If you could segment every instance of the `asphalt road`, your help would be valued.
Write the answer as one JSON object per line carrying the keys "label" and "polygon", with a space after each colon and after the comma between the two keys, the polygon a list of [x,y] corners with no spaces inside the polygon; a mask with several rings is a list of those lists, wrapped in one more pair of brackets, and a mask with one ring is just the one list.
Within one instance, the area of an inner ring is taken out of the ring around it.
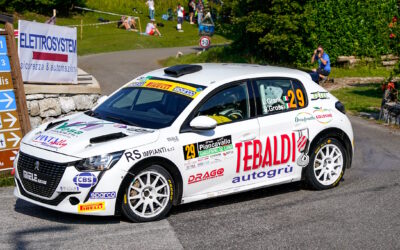
{"label": "asphalt road", "polygon": [[200,50],[199,48],[193,47],[181,47],[179,48],[144,49],[140,50],[125,51],[109,53],[97,54],[79,57],[78,62],[78,66],[95,77],[98,81],[102,90],[102,94],[106,95],[110,94],[124,84],[138,76],[147,72],[161,67],[158,62],[160,59],[164,59],[172,56],[176,56],[178,51],[182,52],[183,54],[192,53]]}
{"label": "asphalt road", "polygon": [[[0,188],[0,223],[0,249],[183,249],[276,249],[286,248],[309,249],[400,249],[400,132],[391,130],[356,117],[351,117],[355,135],[356,150],[352,168],[345,173],[344,180],[337,188],[324,191],[313,191],[303,188],[300,183],[296,183],[253,191],[184,205],[174,208],[168,218],[161,221],[143,224],[134,224],[117,217],[88,217],[65,214],[46,209],[14,198],[12,194],[12,188]],[[95,75],[103,86],[116,89],[123,83],[138,74],[157,67],[155,59],[142,67],[139,60],[129,76],[124,75],[130,69],[126,64],[122,67],[101,64],[99,58],[111,58],[113,63],[126,53],[125,61],[131,55],[144,52],[125,52],[80,58],[80,64],[89,59],[93,61],[94,66],[103,67],[95,70],[83,69]],[[101,83],[102,75],[114,84]],[[171,49],[167,54],[176,55],[176,49]],[[151,53],[161,55],[156,50]]]}

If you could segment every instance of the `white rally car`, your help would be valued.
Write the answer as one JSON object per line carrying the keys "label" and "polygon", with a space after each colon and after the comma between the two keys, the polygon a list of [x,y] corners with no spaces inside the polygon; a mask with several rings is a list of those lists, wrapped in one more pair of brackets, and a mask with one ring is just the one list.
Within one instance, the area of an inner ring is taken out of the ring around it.
{"label": "white rally car", "polygon": [[124,215],[136,223],[164,218],[172,206],[273,185],[304,180],[312,187],[319,190],[335,187],[340,181],[346,168],[350,168],[353,154],[353,135],[351,123],[345,114],[344,106],[333,96],[324,89],[313,82],[308,74],[297,70],[269,66],[230,64],[200,64],[196,65],[180,65],[147,73],[126,84],[91,111],[76,114],[42,125],[25,136],[14,164],[16,188],[14,192],[17,197],[35,204],[62,212],[93,215]]}

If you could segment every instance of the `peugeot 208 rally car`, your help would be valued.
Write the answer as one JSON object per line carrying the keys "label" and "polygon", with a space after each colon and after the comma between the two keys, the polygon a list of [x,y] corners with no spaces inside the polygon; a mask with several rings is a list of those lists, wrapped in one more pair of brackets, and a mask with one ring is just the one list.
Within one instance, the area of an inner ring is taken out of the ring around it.
{"label": "peugeot 208 rally car", "polygon": [[319,190],[331,188],[338,185],[346,169],[351,166],[353,151],[353,134],[351,124],[345,114],[344,106],[331,94],[313,82],[308,74],[297,70],[269,66],[226,64],[201,64],[197,65],[180,65],[147,73],[124,85],[96,107],[89,111],[68,116],[43,125],[33,130],[23,138],[18,156],[14,163],[16,188],[14,194],[19,198],[41,206],[63,212],[92,215],[117,215],[121,213],[133,221],[140,222],[156,220],[162,218],[176,205],[268,186],[304,180],[312,187]]}

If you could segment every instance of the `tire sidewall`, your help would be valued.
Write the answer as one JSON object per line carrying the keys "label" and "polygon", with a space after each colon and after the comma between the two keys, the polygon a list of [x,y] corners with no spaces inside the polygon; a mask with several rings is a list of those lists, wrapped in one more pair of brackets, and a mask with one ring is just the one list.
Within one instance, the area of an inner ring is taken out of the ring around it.
{"label": "tire sidewall", "polygon": [[[306,179],[308,183],[309,184],[310,184],[312,188],[319,190],[323,190],[332,188],[338,185],[343,177],[347,164],[347,156],[346,151],[343,145],[340,141],[335,138],[328,137],[320,140],[316,144],[312,149],[311,151],[309,164],[306,169]],[[343,160],[343,165],[342,170],[338,179],[332,184],[328,185],[324,185],[320,183],[315,175],[314,170],[314,164],[315,158],[320,149],[329,144],[334,145],[338,147],[342,154]]]}
{"label": "tire sidewall", "polygon": [[[167,170],[165,170],[162,166],[158,165],[151,165],[146,167],[135,170],[131,173],[129,181],[121,188],[123,189],[122,210],[123,215],[133,222],[147,222],[160,220],[164,218],[168,213],[172,207],[173,200],[175,196],[175,183],[172,177]],[[128,203],[127,198],[127,193],[129,192],[130,186],[134,180],[136,176],[148,171],[156,172],[162,175],[167,181],[168,187],[170,192],[170,196],[168,200],[167,206],[165,207],[163,211],[156,216],[149,218],[141,217],[135,214]]]}

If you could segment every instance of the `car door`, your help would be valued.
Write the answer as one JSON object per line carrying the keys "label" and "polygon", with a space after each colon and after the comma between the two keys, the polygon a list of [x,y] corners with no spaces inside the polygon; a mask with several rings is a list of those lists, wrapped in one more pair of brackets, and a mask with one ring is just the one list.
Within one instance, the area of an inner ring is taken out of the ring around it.
{"label": "car door", "polygon": [[[237,182],[258,183],[271,184],[291,181],[300,177],[302,168],[296,163],[301,162],[302,156],[299,150],[303,149],[307,143],[307,138],[308,127],[297,127],[295,121],[295,116],[299,109],[304,109],[307,105],[306,93],[302,86],[292,79],[278,78],[268,78],[264,79],[254,79],[252,82],[256,97],[258,119],[260,126],[260,139],[241,144],[244,148],[242,161]],[[252,159],[252,165],[247,164],[245,159]]]}
{"label": "car door", "polygon": [[[259,125],[255,113],[255,101],[251,86],[247,81],[242,81],[229,84],[225,87],[216,90],[210,93],[197,107],[184,125],[179,136],[179,141],[182,147],[182,156],[184,160],[183,181],[185,186],[183,197],[205,194],[213,195],[211,193],[235,187],[233,181],[236,174],[236,169],[238,160],[236,145],[259,138]],[[217,128],[207,131],[196,131],[192,129],[188,125],[193,118],[201,115],[211,117],[217,121]]]}

